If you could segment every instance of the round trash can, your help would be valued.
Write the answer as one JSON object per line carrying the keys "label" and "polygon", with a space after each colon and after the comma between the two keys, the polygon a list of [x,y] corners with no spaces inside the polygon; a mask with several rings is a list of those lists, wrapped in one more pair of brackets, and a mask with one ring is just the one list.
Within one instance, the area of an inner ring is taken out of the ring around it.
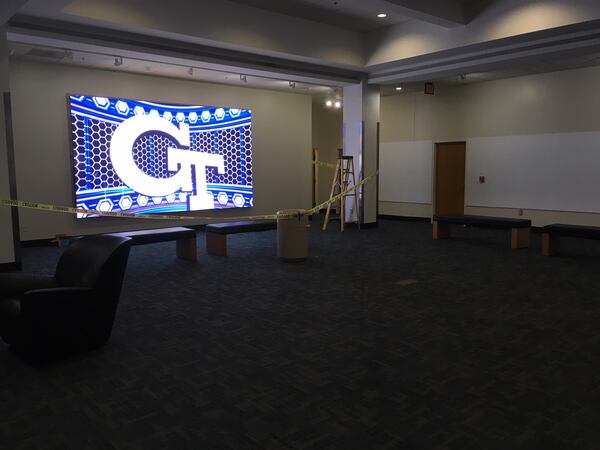
{"label": "round trash can", "polygon": [[305,210],[282,210],[277,212],[277,254],[280,259],[287,262],[295,262],[304,261],[308,255],[308,237],[310,225],[308,223],[308,216],[304,215]]}

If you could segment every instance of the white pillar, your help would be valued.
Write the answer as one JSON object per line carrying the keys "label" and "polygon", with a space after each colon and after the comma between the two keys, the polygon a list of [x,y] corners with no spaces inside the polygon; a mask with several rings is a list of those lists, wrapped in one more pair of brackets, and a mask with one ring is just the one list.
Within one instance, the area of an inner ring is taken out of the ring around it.
{"label": "white pillar", "polygon": [[[344,155],[353,156],[357,180],[357,183],[364,178],[374,173],[378,168],[379,142],[380,94],[379,86],[369,85],[365,78],[361,83],[344,88],[343,109],[344,135]],[[378,209],[378,179],[376,177],[362,187],[359,206],[362,210],[359,218],[361,225],[376,225]],[[354,209],[354,202],[353,197],[347,198],[345,218],[347,222],[356,222],[357,218]]]}
{"label": "white pillar", "polygon": [[[5,26],[0,26],[0,198],[9,199],[16,194],[12,148],[12,130],[7,129],[7,121],[6,108],[10,106],[9,72],[8,51]],[[15,208],[0,206],[0,270],[18,268],[20,264],[18,241],[18,213]]]}

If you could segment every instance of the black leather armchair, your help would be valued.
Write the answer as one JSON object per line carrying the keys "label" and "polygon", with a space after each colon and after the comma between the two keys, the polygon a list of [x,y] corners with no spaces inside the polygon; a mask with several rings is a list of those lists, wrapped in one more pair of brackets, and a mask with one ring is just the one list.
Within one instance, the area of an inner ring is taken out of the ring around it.
{"label": "black leather armchair", "polygon": [[60,257],[54,277],[33,276],[19,273],[11,274],[0,274],[0,337],[17,352],[44,358],[63,356],[100,347],[107,342],[110,336],[119,299],[130,248],[130,238],[107,235],[86,236],[71,244]]}

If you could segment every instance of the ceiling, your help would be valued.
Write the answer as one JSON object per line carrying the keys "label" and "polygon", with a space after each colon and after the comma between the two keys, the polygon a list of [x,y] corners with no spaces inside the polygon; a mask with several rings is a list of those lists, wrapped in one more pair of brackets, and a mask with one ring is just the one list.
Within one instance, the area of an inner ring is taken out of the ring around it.
{"label": "ceiling", "polygon": [[[327,24],[351,30],[364,32],[400,23],[410,18],[398,12],[399,7],[384,0],[230,0],[236,3],[244,4],[253,7],[304,19]],[[377,18],[377,14],[382,12],[387,14],[387,18]]]}
{"label": "ceiling", "polygon": [[[321,85],[297,82],[290,86],[290,81],[280,78],[273,78],[245,75],[245,81],[241,79],[242,72],[221,71],[204,69],[183,64],[169,64],[141,59],[124,58],[114,55],[77,51],[67,51],[61,48],[35,46],[13,42],[9,44],[11,58],[16,59],[69,65],[122,72],[137,73],[174,78],[207,82],[309,95],[316,99],[324,99],[333,95],[340,87],[333,85]],[[535,74],[595,66],[600,65],[600,48],[593,52],[567,53],[558,57],[523,61],[519,64],[482,71],[465,73],[457,76],[427,80],[435,83],[439,90],[469,84]],[[402,91],[396,91],[397,84],[389,84],[381,85],[381,96],[399,95],[423,91],[423,81],[401,83]]]}
{"label": "ceiling", "polygon": [[[290,16],[327,24],[355,31],[366,32],[398,24],[413,19],[422,20],[444,26],[460,26],[466,24],[480,13],[490,4],[491,0],[229,0],[234,2],[257,8]],[[377,18],[378,13],[388,14],[386,18]]]}
{"label": "ceiling", "polygon": [[288,92],[314,96],[325,96],[333,91],[333,86],[329,86],[297,82],[290,85],[290,81],[282,78],[271,78],[245,74],[242,70],[238,72],[214,70],[183,64],[166,63],[145,59],[123,58],[116,54],[106,54],[65,49],[53,47],[35,46],[13,42],[9,42],[10,58],[15,59],[69,65],[122,72],[146,74],[150,75],[231,85]]}
{"label": "ceiling", "polygon": [[[600,47],[589,51],[567,52],[559,56],[531,59],[515,63],[508,67],[504,65],[480,71],[467,72],[456,76],[427,80],[434,82],[439,89],[463,85],[523,76],[589,67],[600,66]],[[410,92],[423,92],[423,81],[402,83],[402,90],[397,92],[396,88],[400,84],[389,84],[380,86],[382,96],[391,95],[397,95]]]}
{"label": "ceiling", "polygon": [[[275,61],[264,56],[264,66],[257,66],[257,56],[244,54],[244,58],[215,51],[166,39],[141,38],[136,34],[114,31],[110,35],[111,40],[103,41],[107,29],[88,26],[79,31],[67,22],[37,22],[26,18],[14,25],[9,34],[12,58],[18,58],[117,71],[144,73],[160,76],[291,92],[319,97],[330,95],[333,89],[358,80],[358,76],[349,81],[323,65],[307,67],[308,77],[300,63],[282,65],[280,58]],[[441,88],[458,85],[540,73],[600,65],[600,22],[551,34],[543,32],[529,34],[526,38],[504,39],[491,46],[486,42],[463,47],[460,53],[453,50],[432,53],[424,57],[407,58],[378,66],[370,66],[368,82],[381,85],[383,95],[397,95],[397,83],[403,82],[403,92],[421,91],[423,81],[434,81]],[[456,11],[474,11],[483,7],[490,0],[228,0],[258,8],[251,12],[260,18],[260,9],[279,12],[297,17],[310,16],[317,20],[357,27],[384,26],[384,22],[412,20],[414,25],[415,14],[432,14],[435,4],[437,17],[448,21],[459,20]],[[414,3],[416,13],[403,15],[391,11],[395,6],[404,10]],[[390,15],[381,21],[373,16],[383,10]],[[279,22],[293,25],[295,20],[282,17]],[[447,29],[437,28],[444,36],[451,32]],[[123,34],[123,43],[118,41]],[[363,76],[366,70],[358,74]]]}

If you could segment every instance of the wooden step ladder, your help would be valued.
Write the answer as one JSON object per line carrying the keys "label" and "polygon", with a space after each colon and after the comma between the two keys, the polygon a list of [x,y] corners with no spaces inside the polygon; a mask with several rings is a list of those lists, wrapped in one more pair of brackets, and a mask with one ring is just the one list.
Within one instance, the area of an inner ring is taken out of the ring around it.
{"label": "wooden step ladder", "polygon": [[344,232],[345,220],[345,201],[347,196],[354,196],[354,209],[356,217],[356,224],[360,230],[360,221],[357,189],[350,193],[342,195],[338,201],[332,202],[333,198],[343,193],[350,188],[356,185],[353,157],[342,155],[340,151],[337,161],[329,198],[330,201],[328,205],[323,225],[323,230],[327,229],[328,221],[337,219],[330,218],[332,205],[339,203],[339,211],[340,231]]}

